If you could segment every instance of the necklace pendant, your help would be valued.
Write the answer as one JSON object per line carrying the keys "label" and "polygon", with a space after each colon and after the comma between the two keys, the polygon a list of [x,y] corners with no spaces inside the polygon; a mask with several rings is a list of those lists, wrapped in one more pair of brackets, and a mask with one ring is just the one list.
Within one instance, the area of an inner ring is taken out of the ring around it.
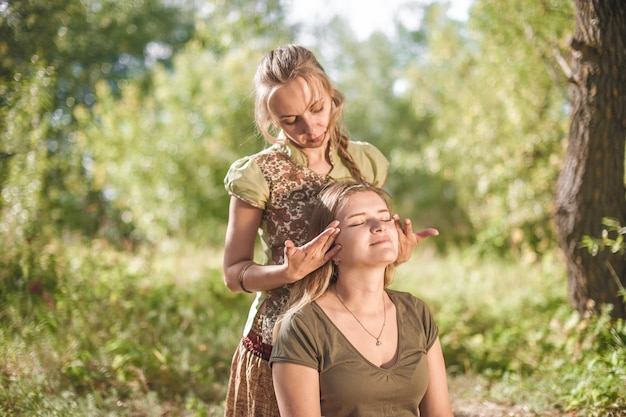
{"label": "necklace pendant", "polygon": [[376,344],[376,346],[381,346],[382,344],[382,342],[381,341],[377,339]]}

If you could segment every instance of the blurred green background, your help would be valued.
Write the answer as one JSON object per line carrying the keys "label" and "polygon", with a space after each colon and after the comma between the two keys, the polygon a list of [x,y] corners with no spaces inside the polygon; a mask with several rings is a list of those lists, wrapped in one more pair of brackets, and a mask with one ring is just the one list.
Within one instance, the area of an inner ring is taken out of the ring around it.
{"label": "blurred green background", "polygon": [[564,0],[474,0],[467,21],[448,17],[449,4],[407,1],[397,10],[393,31],[358,37],[343,16],[310,26],[287,19],[287,0],[194,0],[0,0],[0,411],[6,415],[51,416],[184,416],[221,415],[228,369],[251,299],[228,293],[221,280],[221,250],[229,205],[222,181],[231,161],[266,147],[253,125],[252,78],[260,58],[276,45],[306,40],[347,98],[345,123],[353,139],[375,143],[391,161],[388,188],[402,217],[412,218],[415,229],[437,227],[442,234],[421,245],[410,263],[399,268],[395,286],[427,299],[439,321],[456,410],[468,402],[489,401],[522,408],[531,415],[620,415],[626,410],[626,325],[607,316],[579,317],[568,303],[565,265],[558,250],[552,217],[555,186],[565,156],[569,113],[567,81],[559,63],[570,54],[568,43],[575,25],[574,3]]}

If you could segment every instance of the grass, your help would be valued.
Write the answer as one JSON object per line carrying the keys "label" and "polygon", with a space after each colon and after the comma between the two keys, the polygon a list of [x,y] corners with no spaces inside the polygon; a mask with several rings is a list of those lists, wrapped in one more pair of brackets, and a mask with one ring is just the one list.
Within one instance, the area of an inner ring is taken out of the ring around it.
{"label": "grass", "polygon": [[198,415],[217,414],[224,394],[224,381],[228,376],[230,357],[238,340],[249,300],[228,293],[221,282],[220,261],[215,254],[190,251],[172,244],[133,255],[115,251],[97,242],[89,248],[78,246],[68,250],[67,259],[73,260],[59,267],[65,272],[53,296],[54,306],[46,302],[43,295],[26,292],[10,294],[1,315],[0,350],[2,357],[2,389],[0,393],[0,414],[38,416],[106,416]]}
{"label": "grass", "polygon": [[[449,253],[445,256],[437,256],[424,251],[408,264],[399,268],[394,286],[411,292],[425,299],[433,310],[440,328],[440,335],[452,386],[462,386],[464,390],[451,391],[453,395],[471,400],[481,397],[492,402],[520,406],[538,415],[611,416],[626,415],[626,325],[624,321],[610,322],[608,309],[601,317],[581,317],[572,310],[567,298],[567,280],[561,259],[556,254],[548,254],[543,259],[530,262],[479,258],[472,256],[470,251]],[[469,384],[473,389],[465,390]]]}
{"label": "grass", "polygon": [[[28,279],[16,278],[14,283],[3,283],[0,316],[0,416],[221,416],[231,356],[240,338],[251,295],[229,293],[221,281],[221,251],[167,240],[158,247],[141,247],[134,253],[118,251],[99,240],[86,244],[56,242],[47,247],[48,255],[30,270]],[[579,416],[619,415],[626,412],[626,324],[609,322],[608,315],[580,319],[569,307],[565,274],[558,257],[552,255],[531,263],[474,257],[469,250],[437,255],[427,243],[419,248],[410,262],[398,268],[394,288],[410,291],[426,300],[432,308],[439,325],[454,396],[525,406],[538,415],[556,410]],[[53,268],[55,280],[46,278]],[[453,390],[461,385],[472,390]]]}

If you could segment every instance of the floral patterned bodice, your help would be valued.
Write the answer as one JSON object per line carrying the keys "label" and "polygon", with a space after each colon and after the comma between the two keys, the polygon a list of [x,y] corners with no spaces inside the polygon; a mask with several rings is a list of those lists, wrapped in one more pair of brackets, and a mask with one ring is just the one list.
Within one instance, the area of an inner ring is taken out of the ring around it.
{"label": "floral patterned bodice", "polygon": [[[287,155],[279,152],[261,153],[256,161],[269,185],[270,194],[262,220],[264,224],[263,229],[267,232],[266,241],[269,247],[272,264],[280,264],[284,263],[284,244],[286,240],[291,239],[297,247],[307,243],[308,223],[313,205],[319,191],[327,181],[327,177],[316,173],[308,168],[299,166],[289,159]],[[273,328],[277,318],[287,304],[289,296],[288,285],[267,292],[267,297],[265,301],[265,316],[262,326],[262,336],[265,343],[271,344]]]}
{"label": "floral patterned bodice", "polygon": [[[306,155],[288,143],[273,146],[252,156],[245,157],[233,163],[225,179],[225,185],[230,194],[250,204],[263,210],[262,218],[259,232],[269,264],[282,264],[284,260],[284,245],[286,240],[291,239],[297,247],[308,242],[308,223],[313,205],[321,188],[329,181],[352,179],[350,173],[334,150],[330,148],[329,157],[333,167],[328,175],[321,175],[307,168]],[[250,312],[244,334],[248,334],[251,329],[262,337],[264,343],[271,345],[274,324],[288,302],[289,294],[289,286],[284,286],[265,292],[259,292]],[[348,150],[366,179],[374,185],[382,186],[386,180],[388,163],[380,151],[371,144],[363,142],[350,142]]]}

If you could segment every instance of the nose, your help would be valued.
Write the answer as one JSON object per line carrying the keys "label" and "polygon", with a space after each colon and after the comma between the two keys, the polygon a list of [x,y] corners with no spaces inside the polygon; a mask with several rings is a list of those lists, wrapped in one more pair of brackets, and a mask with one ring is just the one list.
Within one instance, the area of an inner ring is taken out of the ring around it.
{"label": "nose", "polygon": [[314,136],[315,134],[315,129],[314,124],[315,126],[314,118],[310,116],[303,116],[301,120],[302,120],[303,125],[303,129],[305,133],[310,134]]}
{"label": "nose", "polygon": [[385,230],[385,223],[382,221],[377,219],[373,219],[375,220],[372,220],[371,230],[374,234],[375,233],[381,232]]}

